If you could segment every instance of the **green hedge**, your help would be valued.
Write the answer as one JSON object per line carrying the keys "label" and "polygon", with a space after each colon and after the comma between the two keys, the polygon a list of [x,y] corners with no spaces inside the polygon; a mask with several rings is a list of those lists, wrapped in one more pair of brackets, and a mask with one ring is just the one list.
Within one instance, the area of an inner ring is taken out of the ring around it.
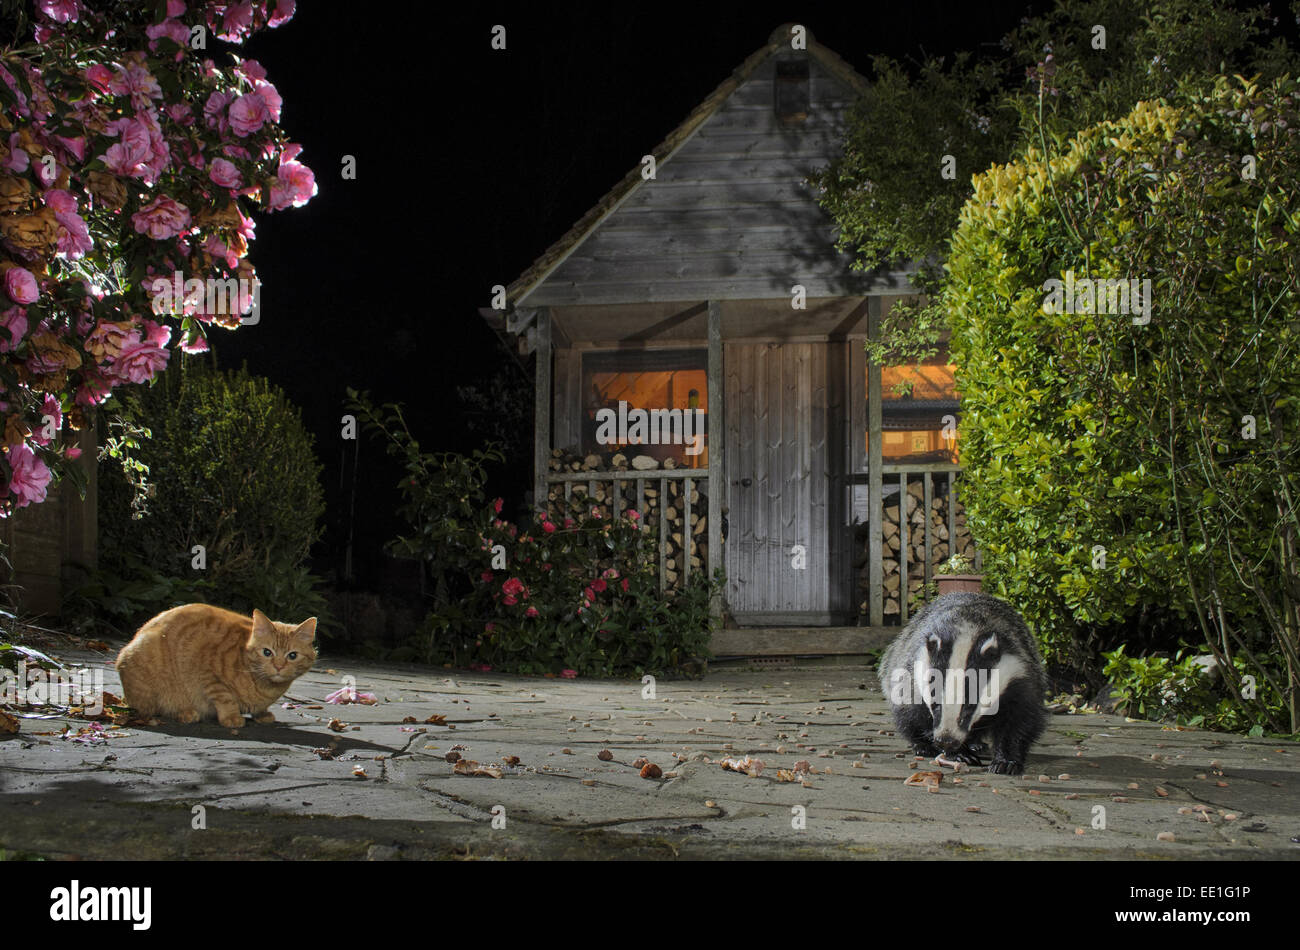
{"label": "green hedge", "polygon": [[[1300,630],[1296,497],[1300,390],[1297,328],[1300,158],[1296,83],[1286,80],[1267,88],[1222,79],[1212,95],[1140,104],[1128,115],[1047,147],[978,176],[953,240],[945,302],[953,324],[952,350],[963,400],[963,497],[995,591],[1018,605],[1042,634],[1049,659],[1074,665],[1095,662],[1100,649],[1133,636],[1139,615],[1159,617],[1170,640],[1200,641],[1220,659],[1234,692],[1242,688],[1237,657],[1258,683],[1258,697],[1242,701],[1259,723],[1295,732],[1296,645]],[[1151,280],[1153,306],[1149,324],[1140,313],[1050,312],[1045,281],[1063,279],[1070,270],[1076,277]],[[1247,437],[1246,416],[1255,419],[1254,439]]]}
{"label": "green hedge", "polygon": [[[306,564],[313,544],[320,538],[325,502],[312,438],[302,425],[300,412],[275,385],[246,371],[216,371],[204,360],[190,359],[172,367],[151,387],[127,391],[105,407],[109,418],[117,414],[126,424],[149,432],[129,454],[147,469],[143,517],[133,507],[137,493],[120,465],[100,464],[99,518],[101,570],[77,594],[122,619],[188,600],[203,599],[247,613],[256,607],[277,619],[294,621],[325,613],[325,603]],[[206,566],[196,570],[194,546],[204,546]]]}

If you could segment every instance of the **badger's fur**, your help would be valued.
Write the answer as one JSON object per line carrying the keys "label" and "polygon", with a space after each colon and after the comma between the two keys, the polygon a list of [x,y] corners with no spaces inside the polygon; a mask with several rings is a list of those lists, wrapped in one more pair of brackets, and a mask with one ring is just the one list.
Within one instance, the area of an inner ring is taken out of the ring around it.
{"label": "badger's fur", "polygon": [[890,703],[898,731],[910,741],[915,754],[981,765],[979,756],[991,750],[990,772],[1009,774],[1022,774],[1028,750],[1046,728],[1047,713],[1043,705],[1048,681],[1034,638],[1018,613],[1004,601],[981,593],[952,593],[937,598],[916,615],[883,654],[879,670],[882,690]]}

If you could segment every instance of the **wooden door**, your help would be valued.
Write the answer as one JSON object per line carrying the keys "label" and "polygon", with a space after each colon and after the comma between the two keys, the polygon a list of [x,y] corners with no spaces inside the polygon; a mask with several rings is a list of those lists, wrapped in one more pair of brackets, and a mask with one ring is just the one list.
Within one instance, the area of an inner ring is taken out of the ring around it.
{"label": "wooden door", "polygon": [[843,507],[837,498],[842,491],[832,488],[834,461],[844,455],[839,411],[828,413],[828,343],[758,343],[738,342],[725,345],[728,534],[725,546],[728,606],[738,622],[748,625],[812,625],[842,622],[845,611],[841,564],[830,562],[840,548],[836,534],[842,533]]}

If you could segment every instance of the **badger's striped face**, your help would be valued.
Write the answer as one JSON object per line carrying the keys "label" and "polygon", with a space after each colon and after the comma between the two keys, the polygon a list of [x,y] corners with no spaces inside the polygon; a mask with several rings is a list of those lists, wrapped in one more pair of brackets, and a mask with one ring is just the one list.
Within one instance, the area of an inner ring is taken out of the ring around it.
{"label": "badger's striped face", "polygon": [[918,651],[914,669],[918,689],[932,714],[934,742],[953,753],[966,744],[973,726],[981,719],[996,713],[1000,694],[1010,681],[1024,674],[1025,666],[1019,657],[1002,651],[996,631],[980,630],[968,623],[958,623],[950,636],[931,635]]}

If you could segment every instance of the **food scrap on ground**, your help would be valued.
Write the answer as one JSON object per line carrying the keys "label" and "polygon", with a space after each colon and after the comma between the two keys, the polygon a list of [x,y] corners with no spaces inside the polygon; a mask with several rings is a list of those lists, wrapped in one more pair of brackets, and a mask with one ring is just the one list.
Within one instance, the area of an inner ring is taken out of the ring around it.
{"label": "food scrap on ground", "polygon": [[747,756],[742,759],[725,758],[719,763],[723,769],[738,772],[753,777],[760,775],[766,765],[760,760]]}
{"label": "food scrap on ground", "polygon": [[908,786],[929,787],[938,787],[941,782],[943,777],[942,772],[938,771],[917,771],[908,776],[903,783]]}

